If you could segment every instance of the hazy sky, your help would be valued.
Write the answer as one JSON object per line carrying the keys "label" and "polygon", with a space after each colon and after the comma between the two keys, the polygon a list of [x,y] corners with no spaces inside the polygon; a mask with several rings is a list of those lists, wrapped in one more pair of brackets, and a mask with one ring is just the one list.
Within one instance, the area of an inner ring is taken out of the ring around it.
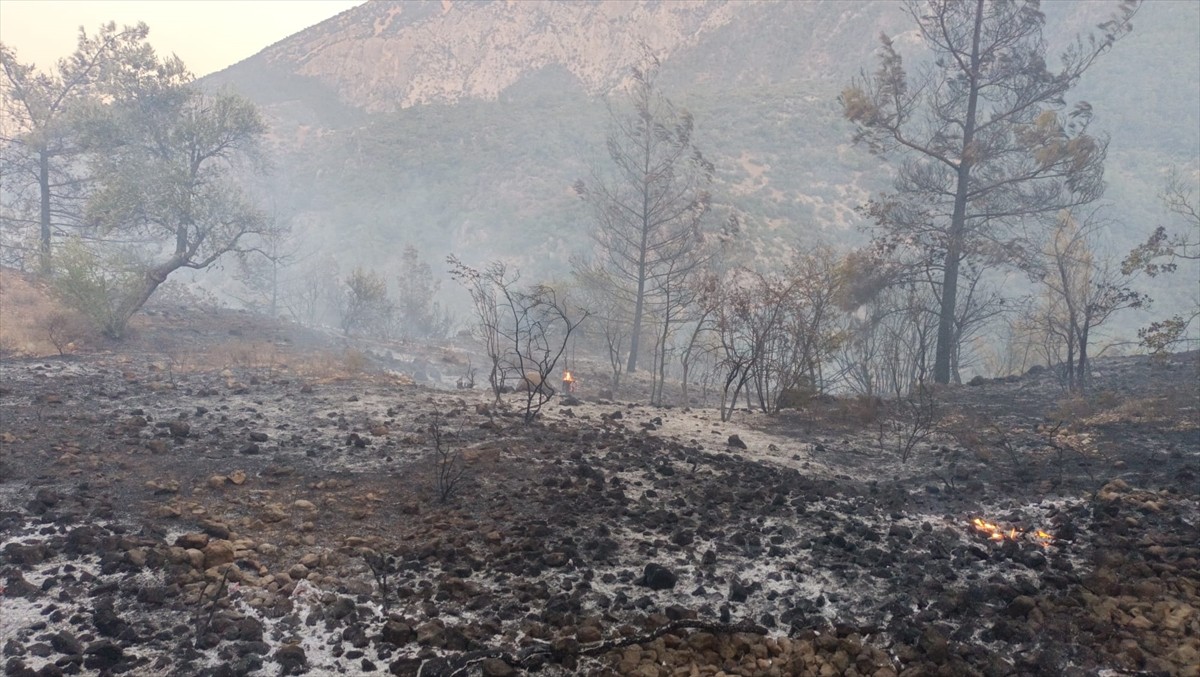
{"label": "hazy sky", "polygon": [[216,71],[250,56],[285,37],[363,2],[357,0],[0,0],[0,42],[16,50],[19,60],[45,68],[73,51],[80,25],[92,35],[103,22],[115,21],[119,26],[144,21],[150,28],[149,41],[161,55],[177,54],[197,77]]}

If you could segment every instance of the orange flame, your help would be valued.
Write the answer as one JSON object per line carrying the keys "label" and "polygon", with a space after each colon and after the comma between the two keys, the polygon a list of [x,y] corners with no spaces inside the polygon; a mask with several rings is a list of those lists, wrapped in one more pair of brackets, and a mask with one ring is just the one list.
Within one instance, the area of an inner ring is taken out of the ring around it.
{"label": "orange flame", "polygon": [[563,382],[568,383],[574,382],[574,378],[571,372],[567,370],[564,370],[562,380]]}
{"label": "orange flame", "polygon": [[[972,518],[971,523],[974,529],[986,535],[989,540],[1001,542],[1008,540],[1018,541],[1025,532],[1016,528],[1011,528],[1006,531],[998,525],[979,518]],[[1030,538],[1044,547],[1049,547],[1053,539],[1051,534],[1041,529],[1037,529],[1029,533]]]}

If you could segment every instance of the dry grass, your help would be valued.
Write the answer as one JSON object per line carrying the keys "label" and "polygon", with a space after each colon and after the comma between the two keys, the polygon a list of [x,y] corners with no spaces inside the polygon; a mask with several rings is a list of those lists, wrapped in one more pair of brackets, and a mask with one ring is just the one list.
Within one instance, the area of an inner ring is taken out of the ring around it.
{"label": "dry grass", "polygon": [[877,422],[884,412],[885,404],[881,398],[869,396],[858,396],[838,399],[830,408],[827,415],[832,422],[856,425],[869,425]]}
{"label": "dry grass", "polygon": [[92,338],[93,334],[82,319],[64,307],[55,299],[46,285],[32,277],[10,269],[0,268],[0,356],[41,357],[73,352]]}
{"label": "dry grass", "polygon": [[1049,414],[1050,418],[1072,425],[1086,422],[1098,413],[1115,407],[1119,402],[1118,396],[1110,391],[1098,391],[1093,393],[1083,394],[1074,394],[1058,400],[1054,408]]}
{"label": "dry grass", "polygon": [[1076,395],[1059,400],[1051,417],[1076,427],[1122,424],[1153,424],[1179,430],[1192,430],[1200,428],[1200,410],[1198,406],[1200,398],[1195,391],[1172,387],[1159,394],[1131,397],[1121,397],[1112,392],[1104,391],[1084,396]]}
{"label": "dry grass", "polygon": [[1200,428],[1200,412],[1197,407],[1197,397],[1194,391],[1186,392],[1177,388],[1172,388],[1159,395],[1124,399],[1117,402],[1112,406],[1093,413],[1085,422],[1091,425],[1103,425],[1137,423],[1163,425],[1175,430],[1194,430]]}

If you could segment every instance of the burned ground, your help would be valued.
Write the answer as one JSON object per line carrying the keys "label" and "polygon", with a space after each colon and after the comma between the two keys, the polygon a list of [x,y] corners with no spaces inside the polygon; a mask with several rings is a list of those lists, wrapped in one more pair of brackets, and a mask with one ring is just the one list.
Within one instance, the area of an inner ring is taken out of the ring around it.
{"label": "burned ground", "polygon": [[[6,674],[418,674],[609,674],[661,675],[1196,674],[1200,661],[1200,435],[1197,424],[1197,354],[1099,359],[1093,397],[1068,399],[1048,373],[938,391],[938,426],[905,463],[880,447],[880,426],[849,402],[822,402],[774,417],[741,412],[728,424],[706,409],[658,408],[588,398],[586,369],[578,402],[553,401],[530,427],[478,391],[435,390],[375,369],[371,359],[244,315],[220,311],[197,316],[158,312],[129,343],[62,358],[8,358],[0,364],[0,649]],[[445,504],[436,497],[434,427],[466,473]],[[451,351],[432,351],[423,362],[461,368]],[[1004,531],[996,541],[970,524],[977,517]]]}

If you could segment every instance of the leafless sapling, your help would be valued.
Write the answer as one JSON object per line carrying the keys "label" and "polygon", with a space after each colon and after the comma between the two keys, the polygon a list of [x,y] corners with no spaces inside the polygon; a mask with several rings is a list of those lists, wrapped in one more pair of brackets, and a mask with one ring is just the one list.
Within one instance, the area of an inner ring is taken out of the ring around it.
{"label": "leafless sapling", "polygon": [[434,487],[439,502],[444,504],[449,502],[467,476],[467,467],[460,447],[450,439],[455,436],[445,430],[441,416],[434,414],[428,428],[428,430],[433,447]]}

